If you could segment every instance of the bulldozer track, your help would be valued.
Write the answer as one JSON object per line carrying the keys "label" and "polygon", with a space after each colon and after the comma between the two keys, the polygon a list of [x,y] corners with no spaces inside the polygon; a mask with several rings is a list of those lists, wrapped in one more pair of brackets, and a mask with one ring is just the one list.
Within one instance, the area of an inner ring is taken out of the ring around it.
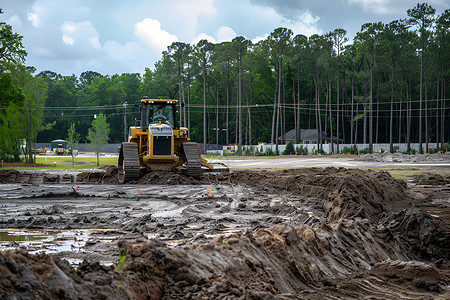
{"label": "bulldozer track", "polygon": [[200,149],[198,143],[192,142],[186,142],[182,144],[184,154],[186,158],[187,164],[187,175],[197,177],[201,176],[203,172],[202,173],[201,162],[201,158]]}
{"label": "bulldozer track", "polygon": [[119,182],[122,183],[132,180],[136,180],[140,178],[140,163],[138,151],[138,144],[133,142],[123,142],[121,146],[119,157],[118,166],[118,172]]}

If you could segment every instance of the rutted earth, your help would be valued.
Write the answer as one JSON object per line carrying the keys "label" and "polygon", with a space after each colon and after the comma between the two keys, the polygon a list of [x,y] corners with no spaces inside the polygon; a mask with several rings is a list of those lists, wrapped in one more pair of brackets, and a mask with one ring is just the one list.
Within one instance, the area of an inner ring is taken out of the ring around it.
{"label": "rutted earth", "polygon": [[117,169],[112,166],[96,172],[92,171],[67,173],[3,170],[0,174],[0,236],[19,236],[19,240],[0,243],[0,299],[328,299],[333,298],[344,299],[448,299],[450,295],[449,233],[450,223],[450,179],[443,176],[426,176],[409,183],[394,179],[386,172],[359,169],[327,168],[269,171],[234,171],[229,174],[210,175],[197,179],[170,173],[150,173],[139,180],[125,185],[117,185]]}

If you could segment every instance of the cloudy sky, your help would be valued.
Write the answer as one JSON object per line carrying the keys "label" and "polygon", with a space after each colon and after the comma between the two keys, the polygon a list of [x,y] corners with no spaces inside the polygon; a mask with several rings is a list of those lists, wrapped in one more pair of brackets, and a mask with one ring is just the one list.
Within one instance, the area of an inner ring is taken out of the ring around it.
{"label": "cloudy sky", "polygon": [[[406,10],[417,5],[416,1],[404,0],[160,0],[12,0],[2,0],[0,6],[4,13],[0,15],[0,20],[12,25],[15,32],[24,36],[23,41],[28,55],[26,65],[36,67],[38,71],[49,70],[65,75],[78,74],[88,70],[107,75],[137,72],[143,74],[145,67],[153,68],[155,62],[160,59],[162,51],[175,40],[192,44],[204,38],[212,42],[229,41],[237,36],[243,36],[255,42],[264,38],[277,27],[285,27],[291,29],[294,33],[309,36],[316,33],[321,34],[340,28],[347,30],[347,37],[352,39],[363,23],[379,21],[388,22],[397,19],[406,18]],[[450,0],[429,0],[429,4],[436,9],[438,14],[450,7]]]}

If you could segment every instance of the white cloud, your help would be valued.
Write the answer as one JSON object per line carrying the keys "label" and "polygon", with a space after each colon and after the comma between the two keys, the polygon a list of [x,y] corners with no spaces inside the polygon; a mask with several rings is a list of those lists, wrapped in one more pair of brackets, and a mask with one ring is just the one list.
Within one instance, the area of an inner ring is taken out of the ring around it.
{"label": "white cloud", "polygon": [[62,38],[63,42],[67,45],[73,45],[78,42],[80,46],[85,47],[87,43],[91,45],[95,48],[100,48],[100,44],[98,40],[99,34],[95,28],[90,21],[78,22],[67,21],[61,26],[61,30],[63,34]]}
{"label": "white cloud", "polygon": [[63,35],[62,38],[63,42],[68,45],[72,45],[74,44],[74,40],[73,38],[66,35]]}
{"label": "white cloud", "polygon": [[305,35],[306,36],[310,36],[314,34],[322,34],[322,30],[317,27],[317,24],[320,18],[319,17],[315,17],[308,11],[301,16],[300,15],[299,21],[294,23],[290,23],[285,27],[288,27],[293,31],[294,35],[301,34]]}
{"label": "white cloud", "polygon": [[226,41],[230,41],[237,36],[236,32],[231,28],[227,26],[221,26],[217,31],[217,39],[219,43]]}
{"label": "white cloud", "polygon": [[191,42],[192,45],[196,45],[199,41],[204,39],[212,43],[217,43],[216,39],[213,37],[204,33],[202,33],[200,34],[194,38]]}
{"label": "white cloud", "polygon": [[154,51],[160,53],[168,47],[171,43],[178,41],[177,37],[162,29],[159,21],[153,19],[147,18],[142,21],[137,23],[136,23],[134,27],[135,29],[134,33],[145,43]]}
{"label": "white cloud", "polygon": [[257,36],[253,39],[251,40],[253,44],[255,44],[263,40],[267,39],[269,35],[267,34],[263,35],[261,38],[261,36]]}
{"label": "white cloud", "polygon": [[173,9],[176,13],[176,15],[182,16],[183,26],[189,27],[190,31],[196,31],[198,23],[199,16],[202,15],[208,17],[212,17],[217,14],[217,10],[213,4],[213,0],[192,0],[188,1],[184,0],[180,0],[173,4]]}
{"label": "white cloud", "polygon": [[44,11],[41,7],[35,4],[34,6],[33,4],[32,12],[30,12],[27,14],[27,18],[32,24],[35,28],[38,28],[41,22],[41,16]]}

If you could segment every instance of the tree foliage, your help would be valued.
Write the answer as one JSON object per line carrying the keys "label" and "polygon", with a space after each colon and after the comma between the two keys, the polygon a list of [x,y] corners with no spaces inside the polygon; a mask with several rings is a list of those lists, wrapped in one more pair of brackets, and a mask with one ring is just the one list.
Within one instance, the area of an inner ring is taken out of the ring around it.
{"label": "tree foliage", "polygon": [[[127,102],[126,118],[128,126],[140,117],[138,107],[133,104],[142,97],[155,98],[176,98],[186,105],[179,107],[177,116],[180,125],[189,127],[191,140],[208,144],[254,144],[258,142],[284,143],[286,131],[296,129],[296,142],[301,140],[301,129],[314,129],[318,132],[317,149],[322,149],[322,133],[343,139],[345,143],[365,143],[370,150],[374,143],[390,143],[390,150],[394,151],[393,143],[437,143],[440,148],[450,139],[449,96],[449,9],[438,16],[429,4],[419,4],[407,11],[408,18],[387,23],[375,22],[363,24],[355,37],[348,37],[345,29],[339,28],[328,33],[309,36],[295,35],[288,28],[277,28],[266,38],[254,44],[242,37],[237,37],[233,41],[216,44],[203,40],[194,45],[177,42],[170,45],[153,68],[146,68],[144,74],[103,75],[93,71],[86,71],[79,76],[62,76],[47,70],[38,74],[48,84],[48,96],[44,118],[48,121],[57,121],[52,129],[40,133],[37,140],[44,142],[64,136],[72,122],[76,121],[82,142],[86,139],[93,115],[103,113],[111,127],[110,142],[120,142],[123,138],[123,104]],[[20,101],[18,94],[11,88],[3,92],[18,96],[15,101]],[[0,78],[0,85],[8,86],[8,77]],[[1,91],[0,102],[5,99]]]}
{"label": "tree foliage", "polygon": [[96,153],[97,159],[97,166],[99,166],[99,156],[100,152],[104,146],[104,145],[108,143],[109,136],[110,130],[110,125],[107,123],[105,114],[100,113],[96,118],[92,121],[91,126],[88,131],[87,139],[90,143],[89,148]]}

